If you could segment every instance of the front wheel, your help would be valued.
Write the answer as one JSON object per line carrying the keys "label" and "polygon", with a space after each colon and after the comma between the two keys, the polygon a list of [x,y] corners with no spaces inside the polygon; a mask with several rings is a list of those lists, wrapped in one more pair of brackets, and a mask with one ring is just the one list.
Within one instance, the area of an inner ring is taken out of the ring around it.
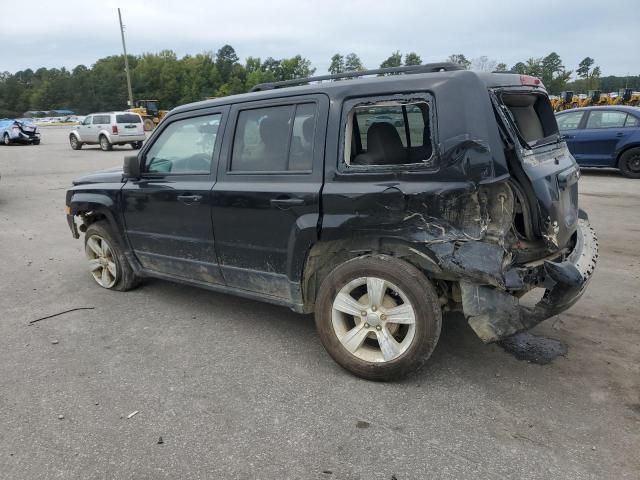
{"label": "front wheel", "polygon": [[3,141],[4,145],[9,146],[11,144],[11,140],[8,133],[5,133],[3,137]]}
{"label": "front wheel", "polygon": [[155,124],[152,119],[146,118],[143,123],[144,131],[151,131],[155,128]]}
{"label": "front wheel", "polygon": [[82,148],[82,144],[74,134],[71,134],[69,138],[70,145],[73,150],[79,150]]}
{"label": "front wheel", "polygon": [[359,257],[348,261],[335,268],[323,281],[318,294],[315,313],[316,324],[322,344],[335,361],[348,371],[360,377],[371,380],[390,380],[400,378],[417,368],[421,361],[429,357],[437,344],[441,328],[442,314],[435,289],[423,273],[413,266],[401,260],[385,255]]}
{"label": "front wheel", "polygon": [[627,177],[636,179],[640,178],[640,148],[631,148],[622,154],[619,159],[618,166],[622,174]]}
{"label": "front wheel", "polygon": [[138,285],[139,281],[128,262],[120,245],[114,238],[106,222],[101,221],[92,224],[87,228],[85,238],[85,253],[87,258],[89,271],[96,282],[103,288],[121,291],[127,291]]}

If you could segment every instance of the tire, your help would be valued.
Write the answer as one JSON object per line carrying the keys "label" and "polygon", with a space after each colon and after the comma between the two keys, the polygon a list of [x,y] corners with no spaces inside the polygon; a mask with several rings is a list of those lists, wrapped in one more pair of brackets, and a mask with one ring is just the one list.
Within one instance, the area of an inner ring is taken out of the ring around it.
{"label": "tire", "polygon": [[99,144],[102,151],[108,151],[112,150],[113,146],[109,141],[106,135],[101,135],[99,139]]}
{"label": "tire", "polygon": [[92,224],[87,228],[85,236],[85,252],[89,266],[89,270],[96,283],[102,287],[110,290],[127,291],[136,287],[140,282],[140,278],[134,273],[125,256],[120,243],[116,241],[106,221],[100,221]]}
{"label": "tire", "polygon": [[3,143],[5,146],[9,146],[11,144],[11,140],[8,133],[5,133],[3,137]]}
{"label": "tire", "polygon": [[[385,381],[398,379],[413,371],[432,354],[440,335],[442,315],[438,297],[434,288],[424,274],[408,263],[386,255],[357,257],[340,265],[328,274],[321,284],[316,301],[315,316],[316,326],[323,346],[336,362],[354,375],[370,380]],[[369,292],[383,301],[369,300]],[[395,316],[400,322],[389,321],[391,316]]]}
{"label": "tire", "polygon": [[40,145],[41,141],[40,139],[34,139],[32,142],[33,145]]}
{"label": "tire", "polygon": [[141,148],[142,148],[143,143],[142,141],[138,141],[136,142],[132,142],[131,145],[132,149],[137,150]]}
{"label": "tire", "polygon": [[144,119],[143,123],[144,131],[151,131],[155,128],[155,124],[152,119],[146,118],[148,119]]}
{"label": "tire", "polygon": [[623,175],[627,177],[636,179],[640,178],[640,147],[635,147],[637,148],[632,148],[624,152],[620,157],[618,161],[618,167]]}
{"label": "tire", "polygon": [[70,145],[73,150],[80,150],[83,146],[82,142],[79,142],[76,136],[77,135],[71,134],[69,138]]}

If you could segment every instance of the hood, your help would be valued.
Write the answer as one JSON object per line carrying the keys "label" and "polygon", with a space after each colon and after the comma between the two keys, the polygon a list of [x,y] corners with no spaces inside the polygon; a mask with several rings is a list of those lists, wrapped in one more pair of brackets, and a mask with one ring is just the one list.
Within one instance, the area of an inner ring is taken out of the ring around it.
{"label": "hood", "polygon": [[123,166],[119,166],[91,173],[73,180],[73,185],[91,184],[98,183],[123,183]]}

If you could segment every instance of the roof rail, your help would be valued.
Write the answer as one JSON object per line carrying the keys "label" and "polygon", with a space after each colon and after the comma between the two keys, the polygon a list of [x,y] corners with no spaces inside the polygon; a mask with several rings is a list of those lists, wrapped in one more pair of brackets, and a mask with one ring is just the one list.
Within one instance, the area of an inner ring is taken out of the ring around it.
{"label": "roof rail", "polygon": [[459,70],[465,69],[458,64],[446,62],[434,63],[412,66],[382,68],[369,70],[346,72],[336,74],[326,75],[304,78],[300,78],[282,81],[258,84],[250,90],[254,92],[307,84],[311,82],[320,82],[328,80],[334,80],[367,76],[372,75],[399,74],[405,74],[428,73]]}

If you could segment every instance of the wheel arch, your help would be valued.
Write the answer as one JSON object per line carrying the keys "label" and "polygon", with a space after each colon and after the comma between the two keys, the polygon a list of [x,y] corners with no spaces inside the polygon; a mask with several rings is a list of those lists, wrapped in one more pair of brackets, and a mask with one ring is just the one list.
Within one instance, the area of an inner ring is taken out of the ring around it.
{"label": "wheel arch", "polygon": [[120,232],[119,223],[113,211],[115,203],[113,199],[106,194],[85,192],[77,192],[72,194],[68,203],[70,215],[82,217],[84,228],[83,232],[90,224],[101,220],[105,220],[114,233]]}
{"label": "wheel arch", "polygon": [[620,161],[623,154],[632,149],[636,148],[640,148],[640,141],[638,141],[633,143],[625,145],[617,154],[616,159],[616,167],[618,167]]}
{"label": "wheel arch", "polygon": [[391,256],[407,262],[419,269],[428,277],[432,274],[442,273],[437,257],[432,251],[423,244],[420,245],[396,238],[376,235],[361,237],[350,237],[342,239],[316,242],[307,253],[301,277],[301,286],[304,305],[307,312],[313,311],[318,291],[323,280],[334,268],[348,260],[362,256],[377,254],[382,254]]}

